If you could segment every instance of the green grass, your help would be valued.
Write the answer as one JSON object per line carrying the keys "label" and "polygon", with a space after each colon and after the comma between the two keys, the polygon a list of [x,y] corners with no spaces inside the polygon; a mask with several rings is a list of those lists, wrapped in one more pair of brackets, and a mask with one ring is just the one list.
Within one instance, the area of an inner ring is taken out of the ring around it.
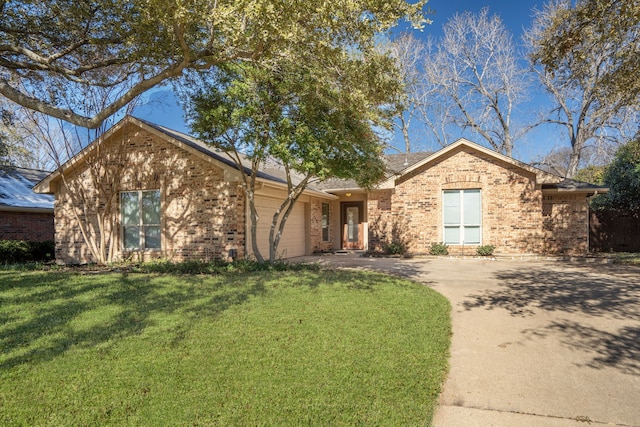
{"label": "green grass", "polygon": [[626,252],[622,252],[616,253],[611,254],[614,263],[619,264],[640,265],[640,253],[636,252],[634,253]]}
{"label": "green grass", "polygon": [[343,271],[274,271],[184,276],[132,273],[87,274],[0,270],[0,426],[125,425],[331,425],[428,425],[444,378],[450,337],[449,304],[442,296],[424,286],[383,275]]}

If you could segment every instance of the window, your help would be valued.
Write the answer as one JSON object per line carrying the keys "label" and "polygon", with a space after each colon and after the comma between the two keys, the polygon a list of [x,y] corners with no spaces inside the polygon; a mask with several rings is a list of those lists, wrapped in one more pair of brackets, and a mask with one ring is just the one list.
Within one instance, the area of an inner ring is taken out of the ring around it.
{"label": "window", "polygon": [[327,203],[322,203],[322,241],[326,242],[329,241],[329,204]]}
{"label": "window", "polygon": [[443,212],[444,234],[444,243],[453,245],[472,244],[480,245],[481,241],[481,196],[479,188],[472,190],[445,190],[443,193]]}
{"label": "window", "polygon": [[160,230],[160,190],[151,190],[149,191],[139,191],[121,192],[121,219],[123,238],[124,249],[158,249],[161,247]]}

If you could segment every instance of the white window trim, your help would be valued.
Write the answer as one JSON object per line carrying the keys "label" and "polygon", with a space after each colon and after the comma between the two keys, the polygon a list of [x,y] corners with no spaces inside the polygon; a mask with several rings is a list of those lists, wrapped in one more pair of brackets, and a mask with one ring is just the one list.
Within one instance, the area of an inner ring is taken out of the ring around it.
{"label": "white window trim", "polygon": [[[482,244],[483,230],[482,217],[482,190],[478,188],[469,188],[467,189],[452,189],[442,190],[442,194],[441,198],[442,202],[442,240],[445,244],[453,246],[481,246]],[[458,243],[454,243],[446,242],[445,237],[446,229],[447,227],[451,228],[456,226],[455,224],[445,224],[445,209],[444,196],[445,192],[458,192],[460,203],[460,221],[457,226],[460,232],[460,238]],[[479,214],[480,222],[476,224],[468,223],[464,223],[464,199],[463,195],[465,191],[478,191],[480,195],[480,199],[479,206],[480,210]],[[465,243],[465,227],[479,227],[479,243]]]}
{"label": "white window trim", "polygon": [[[140,190],[120,191],[119,196],[120,209],[119,213],[120,219],[120,228],[121,250],[126,252],[127,251],[131,252],[138,251],[162,251],[162,200],[160,196],[159,217],[160,222],[157,224],[143,224],[143,214],[142,216],[143,209],[142,205],[143,201],[143,193],[148,192],[154,192],[156,191],[161,195],[160,189],[148,189],[144,190]],[[127,248],[125,245],[125,224],[123,223],[122,200],[122,193],[138,193],[139,224],[137,225],[139,228],[139,237],[140,247],[136,248]],[[147,248],[146,245],[144,229],[147,226],[157,226],[160,230],[160,248]]]}

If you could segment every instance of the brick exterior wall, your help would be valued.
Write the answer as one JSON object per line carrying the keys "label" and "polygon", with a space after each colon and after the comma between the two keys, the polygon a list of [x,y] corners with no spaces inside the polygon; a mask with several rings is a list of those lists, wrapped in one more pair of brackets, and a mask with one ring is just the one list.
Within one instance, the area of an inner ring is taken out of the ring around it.
{"label": "brick exterior wall", "polygon": [[[333,250],[333,241],[335,237],[334,223],[340,221],[340,219],[337,215],[335,204],[330,201],[312,198],[310,204],[310,230],[309,235],[311,248],[312,252],[320,252]],[[329,206],[329,237],[327,241],[323,241],[322,237],[322,204],[326,202]]]}
{"label": "brick exterior wall", "polygon": [[[553,197],[545,199],[544,207],[541,185],[536,183],[535,174],[469,147],[461,146],[408,174],[396,182],[395,189],[374,191],[369,194],[367,206],[369,221],[369,249],[380,250],[390,241],[403,241],[414,255],[428,253],[431,244],[443,241],[443,218],[442,191],[447,190],[480,189],[482,202],[482,245],[495,245],[497,253],[582,253],[586,251],[587,227],[587,204],[585,195],[574,195],[561,198]],[[476,246],[449,245],[450,254],[474,255]]]}
{"label": "brick exterior wall", "polygon": [[[245,197],[239,182],[228,179],[224,170],[201,156],[189,153],[162,138],[133,126],[127,126],[128,132],[121,132],[100,145],[100,158],[103,165],[99,173],[85,165],[66,178],[70,188],[77,190],[72,194],[61,182],[56,193],[55,206],[56,256],[58,261],[66,263],[79,263],[95,261],[83,237],[74,212],[82,216],[83,208],[88,211],[87,231],[95,237],[100,234],[96,213],[105,215],[105,245],[113,250],[114,259],[140,259],[165,258],[177,261],[194,260],[227,259],[231,249],[236,249],[238,258],[244,258],[245,236]],[[120,221],[119,192],[124,191],[160,189],[161,207],[161,250],[123,251]],[[88,203],[80,202],[80,191]]]}
{"label": "brick exterior wall", "polygon": [[54,241],[54,217],[53,213],[20,212],[13,211],[0,211],[0,240],[48,241]]}
{"label": "brick exterior wall", "polygon": [[584,195],[564,194],[544,194],[542,206],[543,229],[542,251],[546,253],[565,254],[583,254],[589,251],[588,237],[589,229],[588,206]]}

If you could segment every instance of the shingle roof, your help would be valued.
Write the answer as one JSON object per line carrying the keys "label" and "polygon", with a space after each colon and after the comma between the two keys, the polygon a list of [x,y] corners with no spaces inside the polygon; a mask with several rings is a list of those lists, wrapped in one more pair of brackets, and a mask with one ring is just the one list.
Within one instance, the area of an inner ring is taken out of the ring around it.
{"label": "shingle roof", "polygon": [[579,181],[572,180],[572,179],[565,178],[560,181],[556,183],[551,183],[543,184],[542,187],[543,190],[548,189],[567,190],[571,191],[580,190],[597,190],[608,191],[607,187]]}
{"label": "shingle roof", "polygon": [[[234,168],[237,168],[235,162],[225,153],[191,136],[136,117],[136,119],[166,135],[182,142],[197,150],[214,158]],[[420,152],[416,153],[403,153],[399,154],[385,155],[384,159],[387,166],[387,176],[399,173],[407,167],[416,163],[432,154],[429,152]],[[260,167],[258,177],[282,183],[286,183],[286,173],[283,166],[273,159],[263,163]],[[308,187],[316,190],[353,188],[360,188],[354,180],[346,180],[333,178],[320,182],[314,182]],[[291,171],[294,184],[300,182],[304,177]],[[241,155],[241,159],[244,165],[250,164],[250,161],[245,157]],[[250,169],[245,167],[245,173],[250,174]]]}
{"label": "shingle roof", "polygon": [[[427,152],[419,152],[415,153],[407,153],[384,155],[384,161],[386,165],[387,173],[387,177],[398,174],[408,167],[430,156],[433,153]],[[355,180],[329,179],[324,181],[314,184],[315,188],[322,190],[354,190],[360,188]]]}
{"label": "shingle roof", "polygon": [[387,168],[390,173],[397,174],[410,166],[415,164],[426,158],[432,154],[432,152],[417,152],[413,153],[404,153],[388,155],[385,155],[385,163],[387,164]]}
{"label": "shingle roof", "polygon": [[0,208],[9,208],[17,210],[22,209],[45,209],[53,211],[54,197],[50,195],[34,193],[33,186],[50,174],[50,172],[39,170],[15,167],[9,167],[5,166],[0,168]]}
{"label": "shingle roof", "polygon": [[[136,117],[135,119],[155,129],[160,132],[185,144],[237,170],[237,164],[226,153],[207,144],[191,136]],[[281,183],[286,183],[286,172],[282,165],[274,160],[266,160],[260,167],[257,177]],[[290,172],[295,185],[302,180],[302,176],[292,171]],[[251,161],[244,156],[240,155],[243,165],[250,165]],[[249,175],[251,172],[250,167],[244,166],[244,172]]]}

